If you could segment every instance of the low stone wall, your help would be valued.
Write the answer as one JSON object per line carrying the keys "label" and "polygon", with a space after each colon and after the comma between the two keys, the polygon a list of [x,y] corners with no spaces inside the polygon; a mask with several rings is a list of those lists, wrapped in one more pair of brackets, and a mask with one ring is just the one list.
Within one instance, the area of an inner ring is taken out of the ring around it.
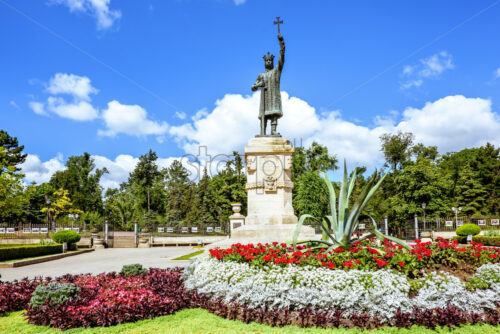
{"label": "low stone wall", "polygon": [[47,242],[53,242],[53,240],[49,238],[32,239],[28,239],[18,238],[16,239],[0,239],[0,243],[3,244],[39,244],[41,240],[43,240]]}
{"label": "low stone wall", "polygon": [[226,236],[198,236],[196,237],[152,237],[153,241],[152,246],[172,246],[189,245],[191,246],[200,244],[204,245],[213,243],[224,240],[229,238]]}

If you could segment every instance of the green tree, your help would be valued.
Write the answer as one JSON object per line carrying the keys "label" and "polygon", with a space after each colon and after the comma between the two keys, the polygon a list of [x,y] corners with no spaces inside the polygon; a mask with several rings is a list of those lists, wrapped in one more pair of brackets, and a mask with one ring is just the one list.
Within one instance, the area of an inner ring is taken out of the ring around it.
{"label": "green tree", "polygon": [[395,221],[401,227],[406,220],[411,218],[414,214],[422,215],[422,203],[426,203],[426,213],[429,215],[445,215],[449,210],[450,206],[446,195],[451,184],[449,179],[430,159],[418,158],[415,163],[405,165],[404,171],[396,174],[394,181],[396,190],[395,194],[388,199],[390,204],[389,216],[391,217],[391,221]]}
{"label": "green tree", "polygon": [[189,178],[188,170],[176,159],[167,169],[166,174],[167,200],[166,201],[166,220],[170,223],[183,223],[190,208],[193,194],[193,185]]}
{"label": "green tree", "polygon": [[421,143],[418,143],[411,148],[411,153],[417,158],[419,157],[429,159],[433,161],[437,160],[438,154],[437,146],[425,146]]}
{"label": "green tree", "polygon": [[141,156],[137,165],[134,170],[131,174],[129,179],[129,183],[135,183],[141,187],[140,190],[144,189],[146,193],[146,207],[149,214],[151,207],[151,188],[161,175],[156,164],[157,156],[150,148],[149,152]]}
{"label": "green tree", "polygon": [[470,166],[466,165],[464,169],[460,172],[458,181],[456,187],[455,207],[462,206],[462,212],[469,216],[471,216],[476,213],[484,212],[486,208],[486,200],[487,192],[485,188],[480,182],[476,172],[474,172]]}
{"label": "green tree", "polygon": [[307,171],[300,176],[296,185],[298,189],[294,202],[294,208],[297,216],[300,216],[304,214],[309,214],[315,217],[325,217],[328,213],[329,203],[328,190],[326,185],[317,172],[313,171]]}
{"label": "green tree", "polygon": [[296,147],[292,159],[292,180],[295,181],[304,173],[310,171],[323,172],[329,170],[334,170],[339,169],[337,165],[338,161],[335,155],[329,154],[327,147],[314,142],[313,142],[309,148],[305,149],[302,147]]}
{"label": "green tree", "polygon": [[73,203],[69,196],[69,191],[65,189],[61,188],[53,193],[51,200],[51,204],[50,208],[45,207],[40,210],[43,213],[50,212],[51,216],[55,219],[63,215],[68,214],[82,214],[82,211],[78,209],[73,207]]}
{"label": "green tree", "polygon": [[308,211],[318,212],[318,214],[312,214],[317,217],[322,217],[326,212],[319,210],[325,202],[315,203],[319,198],[323,198],[323,194],[327,194],[327,191],[320,194],[315,192],[319,189],[324,189],[324,183],[319,176],[319,172],[325,172],[329,170],[334,170],[338,169],[336,156],[329,153],[328,148],[317,143],[313,142],[309,148],[297,147],[292,157],[292,181],[294,185],[292,196],[293,206],[298,216],[304,213],[309,213]]}
{"label": "green tree", "polygon": [[[18,139],[15,137],[11,137],[5,130],[0,130],[0,146],[3,150],[2,157],[0,162],[2,165],[2,169],[0,169],[0,173],[3,173],[7,171],[12,172],[18,171],[20,170],[17,166],[25,161],[27,154],[23,154],[24,147],[23,145],[19,146]],[[6,169],[8,166],[12,167],[11,170]]]}
{"label": "green tree", "polygon": [[97,169],[95,165],[94,160],[86,151],[82,156],[70,156],[65,165],[66,169],[55,173],[50,180],[50,184],[56,189],[62,188],[67,190],[73,202],[75,207],[83,211],[102,211],[102,188],[99,183],[103,174],[108,173],[107,168]]}
{"label": "green tree", "polygon": [[11,160],[5,148],[0,146],[0,170],[5,171],[0,174],[0,221],[12,221],[22,215],[25,206],[29,201],[29,196],[30,192],[26,191],[23,184],[22,179],[24,175],[16,172],[16,167],[10,164]]}
{"label": "green tree", "polygon": [[220,211],[216,201],[216,194],[210,181],[210,177],[208,176],[206,166],[202,177],[195,189],[192,204],[186,218],[186,222],[189,224],[202,225],[214,225],[219,223]]}
{"label": "green tree", "polygon": [[246,176],[244,172],[243,160],[238,152],[234,151],[232,159],[227,160],[224,169],[211,178],[212,187],[215,191],[216,195],[216,203],[220,210],[219,223],[224,223],[228,221],[228,217],[232,214],[232,203],[238,202],[242,203],[242,214],[246,215],[247,199],[247,195],[245,190],[246,180]]}
{"label": "green tree", "polygon": [[404,133],[400,131],[395,134],[384,134],[379,137],[382,143],[382,147],[381,150],[383,153],[388,166],[395,170],[402,168],[403,164],[410,159],[412,144],[413,146],[414,135],[411,133]]}

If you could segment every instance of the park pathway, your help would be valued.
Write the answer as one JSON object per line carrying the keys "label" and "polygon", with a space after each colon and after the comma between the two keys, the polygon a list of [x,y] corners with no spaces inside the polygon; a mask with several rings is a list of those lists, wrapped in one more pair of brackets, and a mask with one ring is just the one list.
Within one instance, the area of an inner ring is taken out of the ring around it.
{"label": "park pathway", "polygon": [[178,262],[168,261],[174,258],[194,252],[197,250],[187,246],[185,247],[167,247],[145,248],[122,248],[98,249],[92,252],[56,260],[17,268],[4,268],[0,269],[1,280],[5,281],[9,281],[26,277],[32,278],[36,276],[47,276],[54,277],[63,275],[67,273],[74,274],[85,273],[98,274],[103,272],[120,271],[123,265],[139,263],[146,268],[151,267],[164,268],[180,266],[184,266],[188,263],[185,261]]}

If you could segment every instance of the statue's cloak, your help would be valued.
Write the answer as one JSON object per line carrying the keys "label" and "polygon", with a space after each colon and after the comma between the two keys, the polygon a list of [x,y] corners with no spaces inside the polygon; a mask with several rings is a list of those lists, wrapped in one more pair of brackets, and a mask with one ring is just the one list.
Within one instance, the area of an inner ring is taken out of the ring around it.
{"label": "statue's cloak", "polygon": [[259,115],[260,120],[263,114],[267,117],[275,117],[280,118],[283,116],[281,99],[280,86],[280,80],[281,72],[278,67],[273,68],[273,69],[260,74],[257,80],[264,82],[264,87],[262,87],[261,92]]}

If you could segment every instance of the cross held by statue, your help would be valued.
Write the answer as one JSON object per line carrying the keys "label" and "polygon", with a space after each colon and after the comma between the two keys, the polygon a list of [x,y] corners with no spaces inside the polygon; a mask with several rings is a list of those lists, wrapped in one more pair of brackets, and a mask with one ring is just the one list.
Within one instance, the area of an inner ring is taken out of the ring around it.
{"label": "cross held by statue", "polygon": [[280,24],[283,24],[283,20],[280,21],[280,17],[277,17],[277,20],[273,22],[276,26],[277,24],[278,30],[278,34],[280,34]]}

